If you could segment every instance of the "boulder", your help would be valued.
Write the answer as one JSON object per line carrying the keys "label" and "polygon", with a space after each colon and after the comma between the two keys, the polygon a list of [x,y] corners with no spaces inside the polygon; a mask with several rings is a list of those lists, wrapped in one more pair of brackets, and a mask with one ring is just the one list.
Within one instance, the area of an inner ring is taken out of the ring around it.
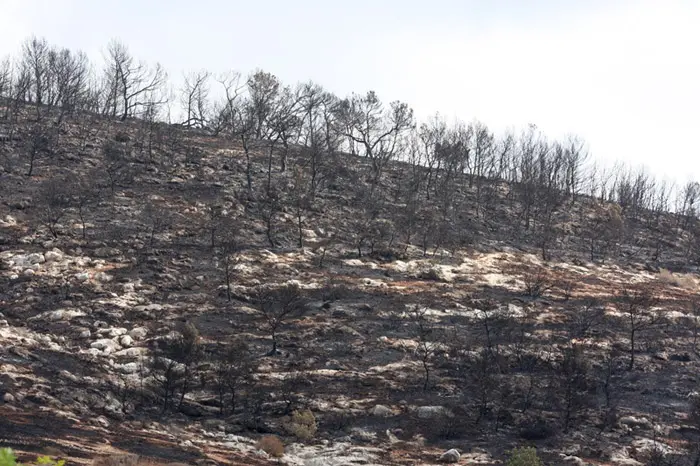
{"label": "boulder", "polygon": [[120,341],[121,346],[127,348],[133,346],[133,340],[131,336],[127,335],[122,335],[124,336],[121,336],[119,341]]}
{"label": "boulder", "polygon": [[136,327],[128,332],[128,334],[132,339],[136,340],[140,340],[144,339],[147,335],[148,333],[148,329],[144,327]]}
{"label": "boulder", "polygon": [[39,253],[33,253],[28,255],[26,259],[29,264],[40,264],[46,262],[45,256],[43,254]]}
{"label": "boulder", "polygon": [[444,463],[457,463],[460,459],[460,452],[456,449],[450,449],[443,453],[439,458],[439,462]]}
{"label": "boulder", "polygon": [[61,250],[55,248],[50,251],[44,253],[45,261],[48,262],[57,262],[62,260],[64,256]]}
{"label": "boulder", "polygon": [[373,416],[382,417],[387,417],[392,415],[393,413],[391,409],[386,406],[382,405],[375,405],[370,411],[370,412]]}
{"label": "boulder", "polygon": [[652,423],[648,419],[641,417],[628,416],[624,416],[619,419],[619,424],[633,428],[652,429]]}
{"label": "boulder", "polygon": [[95,341],[91,344],[91,348],[99,350],[105,354],[110,354],[121,349],[120,345],[112,339],[104,338]]}
{"label": "boulder", "polygon": [[415,409],[416,415],[421,419],[432,419],[448,417],[453,417],[454,415],[450,410],[443,406],[420,406]]}

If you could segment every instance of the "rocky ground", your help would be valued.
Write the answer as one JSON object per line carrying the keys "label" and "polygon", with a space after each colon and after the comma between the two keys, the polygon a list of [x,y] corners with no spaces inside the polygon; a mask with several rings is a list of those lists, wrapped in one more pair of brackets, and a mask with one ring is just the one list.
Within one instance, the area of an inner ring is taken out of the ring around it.
{"label": "rocky ground", "polygon": [[[51,177],[76,184],[102,170],[100,147],[118,133],[137,134],[127,123],[103,129],[80,148],[77,126],[70,126],[54,159],[43,161],[32,177],[24,176],[21,141],[5,141],[0,211],[0,446],[10,446],[26,457],[42,451],[69,459],[69,464],[88,464],[96,457],[130,452],[155,461],[191,464],[388,465],[438,464],[441,460],[467,464],[502,464],[510,448],[531,443],[548,464],[672,464],[652,461],[691,461],[698,441],[693,410],[699,361],[696,345],[698,279],[690,268],[670,273],[636,257],[594,263],[567,251],[565,238],[557,255],[545,262],[527,243],[505,242],[498,231],[498,219],[509,214],[506,201],[478,226],[483,235],[478,243],[450,250],[404,245],[392,256],[356,254],[358,212],[351,185],[362,182],[362,161],[353,161],[346,177],[320,195],[299,229],[292,203],[276,212],[274,248],[268,244],[262,200],[245,196],[244,161],[238,146],[218,138],[191,134],[184,139],[201,152],[196,162],[129,163],[136,175],[90,202],[84,222],[76,206],[67,206],[54,223],[42,200]],[[199,358],[177,360],[176,371],[191,371],[187,391],[176,381],[170,406],[163,388],[162,350],[195,327]],[[210,186],[218,187],[218,201],[236,222],[237,248],[225,258],[208,246]],[[261,289],[287,287],[303,298],[303,311],[278,320],[276,352],[259,294]],[[238,404],[221,403],[216,383],[221,354],[237,347],[236,364],[245,361],[249,368],[237,383]],[[317,427],[312,436],[298,435],[287,427],[292,412],[311,410]],[[261,435],[277,434],[286,445],[283,457],[274,459],[257,447]],[[261,151],[255,157],[255,185],[264,184],[266,159]],[[275,174],[276,184],[291,189],[291,170]],[[634,366],[629,368],[632,328],[636,341]]]}

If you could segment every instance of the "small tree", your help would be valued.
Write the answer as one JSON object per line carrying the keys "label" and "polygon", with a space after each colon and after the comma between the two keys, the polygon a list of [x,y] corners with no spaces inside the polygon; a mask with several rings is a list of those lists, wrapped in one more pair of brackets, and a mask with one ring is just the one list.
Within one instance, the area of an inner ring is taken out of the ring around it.
{"label": "small tree", "polygon": [[420,361],[423,371],[423,390],[426,391],[430,388],[430,379],[432,362],[436,355],[438,348],[438,343],[434,340],[435,336],[435,330],[429,320],[427,312],[428,308],[415,305],[409,310],[409,316],[415,329],[414,330],[418,340],[418,344],[415,350],[415,357]]}
{"label": "small tree", "polygon": [[166,412],[171,406],[177,392],[180,392],[178,407],[182,407],[186,395],[191,387],[191,383],[194,378],[196,368],[201,356],[201,348],[199,332],[192,322],[187,322],[183,326],[175,339],[161,342],[152,359],[150,368],[162,399],[162,411]]}
{"label": "small tree", "polygon": [[647,287],[634,289],[628,288],[623,288],[618,297],[618,309],[624,314],[629,334],[630,348],[630,356],[628,370],[634,370],[637,338],[640,332],[651,329],[660,322],[660,317],[658,313],[653,311],[652,307],[656,304],[657,300],[652,294],[652,290]]}
{"label": "small tree", "polygon": [[111,141],[107,141],[103,146],[102,150],[104,158],[103,165],[104,171],[108,180],[111,194],[114,195],[117,186],[130,182],[133,175],[127,157],[128,149],[125,143]]}
{"label": "small tree", "polygon": [[272,347],[268,354],[269,356],[277,354],[279,331],[284,324],[293,319],[301,317],[305,311],[307,306],[305,298],[297,285],[287,285],[276,289],[264,287],[258,288],[256,299],[257,308],[261,315],[264,326],[268,332],[272,340]]}
{"label": "small tree", "polygon": [[232,297],[231,288],[234,271],[235,258],[239,251],[238,225],[235,219],[230,217],[222,217],[218,219],[219,224],[213,233],[212,241],[219,246],[215,249],[215,260],[223,275],[226,291],[227,301],[231,301]]}
{"label": "small tree", "polygon": [[506,463],[507,466],[542,466],[542,463],[538,456],[535,447],[520,447],[512,450]]}
{"label": "small tree", "polygon": [[44,182],[40,189],[38,202],[40,203],[40,216],[42,223],[46,226],[53,237],[58,239],[58,225],[60,221],[65,215],[70,207],[71,203],[71,199],[69,191],[70,185],[67,180],[55,178],[51,178]]}
{"label": "small tree", "polygon": [[184,370],[180,394],[179,407],[182,407],[186,395],[191,388],[191,384],[195,377],[198,364],[201,358],[201,350],[200,333],[196,326],[191,322],[186,322],[180,331],[180,335],[175,341],[171,349],[172,358],[182,364]]}
{"label": "small tree", "polygon": [[32,176],[33,174],[36,163],[39,158],[46,155],[51,155],[53,152],[50,131],[46,128],[38,124],[34,125],[25,138],[25,145],[24,149],[28,164],[28,168],[26,176]]}
{"label": "small tree", "polygon": [[228,349],[224,351],[223,357],[216,362],[214,368],[215,385],[219,399],[220,413],[225,414],[227,405],[231,414],[235,413],[237,405],[239,392],[250,382],[250,378],[255,368],[248,345],[243,340],[237,340],[232,343]]}

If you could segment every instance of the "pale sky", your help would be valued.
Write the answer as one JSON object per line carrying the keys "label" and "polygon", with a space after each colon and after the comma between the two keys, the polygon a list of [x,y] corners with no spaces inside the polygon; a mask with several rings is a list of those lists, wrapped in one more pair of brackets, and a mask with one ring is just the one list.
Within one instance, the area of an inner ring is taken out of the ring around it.
{"label": "pale sky", "polygon": [[257,67],[276,74],[286,83],[314,80],[340,96],[372,89],[386,102],[397,99],[408,102],[420,118],[436,112],[467,121],[480,119],[497,131],[534,123],[552,138],[573,132],[586,140],[595,159],[620,160],[648,167],[652,173],[681,181],[700,178],[700,154],[695,135],[700,125],[700,0],[478,0],[350,0],[268,0],[0,0],[0,56],[17,53],[23,40],[33,33],[54,44],[85,51],[96,62],[111,37],[124,41],[137,58],[161,63],[175,80],[185,71],[204,69],[217,72],[233,69],[246,74]]}

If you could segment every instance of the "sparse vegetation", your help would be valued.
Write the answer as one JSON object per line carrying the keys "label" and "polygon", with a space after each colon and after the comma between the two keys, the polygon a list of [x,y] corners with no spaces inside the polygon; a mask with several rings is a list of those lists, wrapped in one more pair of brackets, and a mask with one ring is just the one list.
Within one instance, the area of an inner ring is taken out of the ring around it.
{"label": "sparse vegetation", "polygon": [[269,455],[274,458],[281,458],[284,454],[285,449],[284,445],[280,439],[276,436],[272,435],[266,435],[259,440],[256,445],[256,448],[265,452]]}
{"label": "sparse vegetation", "polygon": [[511,451],[508,459],[506,463],[507,466],[541,466],[542,463],[537,454],[537,450],[533,447],[520,447]]}
{"label": "sparse vegetation", "polygon": [[[663,431],[655,444],[673,447],[700,445],[698,414],[695,379],[698,339],[697,271],[700,230],[698,184],[683,186],[673,210],[670,191],[647,174],[624,168],[609,174],[584,170],[588,155],[581,139],[550,140],[533,124],[520,133],[497,134],[478,121],[452,124],[439,115],[419,123],[405,102],[384,103],[374,91],[340,98],[314,83],[287,85],[267,71],[216,76],[205,70],[187,74],[179,94],[183,120],[177,123],[163,68],[138,61],[121,42],[109,43],[101,75],[91,77],[86,57],[30,39],[16,64],[0,66],[0,341],[2,434],[24,446],[25,436],[85,438],[85,458],[105,445],[201,462],[207,448],[233,464],[255,464],[254,447],[280,459],[285,445],[270,433],[284,434],[290,455],[314,449],[367,456],[365,463],[418,462],[452,442],[482,438],[486,449],[500,450],[504,442],[548,440],[540,461],[534,448],[512,450],[508,466],[538,466],[575,437],[592,462],[604,461],[601,443],[645,459],[637,442]],[[13,454],[3,449],[0,466],[16,464]],[[496,461],[486,452],[479,465]],[[41,457],[36,464],[63,464]],[[690,404],[687,419],[677,413]]]}
{"label": "sparse vegetation", "polygon": [[313,439],[316,434],[317,428],[316,419],[312,411],[306,409],[302,410],[294,410],[285,422],[284,427],[288,433],[303,441],[309,441]]}

